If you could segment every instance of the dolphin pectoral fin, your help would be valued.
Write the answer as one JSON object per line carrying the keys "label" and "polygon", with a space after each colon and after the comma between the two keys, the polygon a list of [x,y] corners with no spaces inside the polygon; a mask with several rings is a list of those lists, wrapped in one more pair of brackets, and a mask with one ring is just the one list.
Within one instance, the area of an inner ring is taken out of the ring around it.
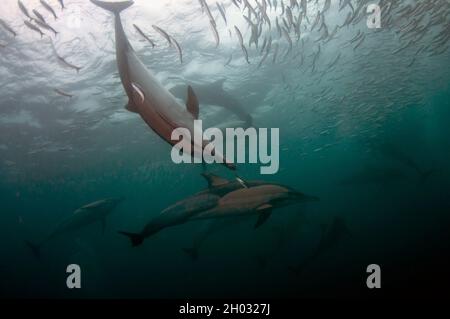
{"label": "dolphin pectoral fin", "polygon": [[259,227],[265,223],[268,220],[272,213],[272,206],[268,204],[265,204],[257,208],[257,212],[259,212],[260,213],[257,221],[255,225],[255,229]]}
{"label": "dolphin pectoral fin", "polygon": [[193,115],[195,119],[198,119],[199,113],[199,102],[197,97],[194,91],[191,86],[188,86],[188,93],[186,105],[188,111]]}
{"label": "dolphin pectoral fin", "polygon": [[132,102],[131,99],[125,107],[125,109],[126,109],[131,112],[136,113],[138,113],[137,108]]}
{"label": "dolphin pectoral fin", "polygon": [[205,172],[201,174],[206,180],[209,188],[212,188],[229,183],[229,182],[227,179],[223,178],[211,173],[207,173]]}

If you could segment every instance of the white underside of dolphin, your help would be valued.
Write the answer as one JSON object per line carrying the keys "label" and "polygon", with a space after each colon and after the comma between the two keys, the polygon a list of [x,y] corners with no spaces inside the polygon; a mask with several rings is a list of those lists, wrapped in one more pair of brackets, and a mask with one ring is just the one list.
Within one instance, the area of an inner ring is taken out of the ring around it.
{"label": "white underside of dolphin", "polygon": [[[200,129],[194,126],[194,121],[198,116],[198,101],[192,88],[188,87],[188,98],[186,107],[179,104],[177,100],[156,78],[145,66],[137,56],[126,36],[123,28],[120,16],[120,12],[133,5],[134,1],[113,2],[109,2],[94,0],[90,1],[100,7],[115,14],[115,29],[116,55],[119,72],[122,84],[129,99],[128,105],[125,107],[130,111],[138,113],[151,129],[159,135],[164,140],[173,146],[180,141],[171,140],[173,130],[177,128],[186,128],[191,132],[191,136],[202,136],[202,132],[195,132]],[[196,145],[194,139],[190,140],[192,156],[202,156],[201,151],[208,142],[204,140],[202,145]],[[223,155],[216,152],[216,158],[221,159],[228,168],[235,169],[234,165],[223,157]]]}

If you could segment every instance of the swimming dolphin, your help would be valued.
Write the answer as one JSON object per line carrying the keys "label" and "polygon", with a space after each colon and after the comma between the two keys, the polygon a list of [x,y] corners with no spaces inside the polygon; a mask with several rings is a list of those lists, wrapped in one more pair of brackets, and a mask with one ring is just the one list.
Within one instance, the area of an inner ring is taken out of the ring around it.
{"label": "swimming dolphin", "polygon": [[278,185],[263,185],[250,188],[242,188],[229,193],[222,197],[216,195],[206,194],[196,195],[165,210],[161,214],[150,221],[140,233],[118,232],[130,238],[132,246],[137,246],[143,243],[145,239],[155,234],[165,228],[185,223],[189,221],[251,215],[255,214],[259,215],[255,228],[260,226],[265,223],[272,213],[272,209],[292,204],[318,200],[317,198],[300,193]]}
{"label": "swimming dolphin", "polygon": [[128,237],[131,241],[133,246],[141,245],[146,238],[151,236],[163,229],[168,227],[173,226],[187,222],[190,217],[197,213],[211,208],[216,206],[220,198],[219,196],[210,194],[198,194],[189,197],[174,204],[165,209],[157,216],[150,221],[143,229],[140,233],[132,233],[119,231],[119,233]]}
{"label": "swimming dolphin", "polygon": [[69,232],[75,231],[92,224],[99,222],[102,224],[102,230],[104,231],[106,224],[106,218],[125,198],[108,198],[88,204],[74,211],[73,214],[59,224],[54,231],[53,231],[39,244],[34,244],[30,242],[27,242],[28,247],[32,250],[33,254],[38,258],[40,257],[40,250],[42,245]]}
{"label": "swimming dolphin", "polygon": [[277,227],[272,227],[273,238],[270,241],[274,244],[264,252],[262,252],[254,257],[255,260],[260,267],[260,268],[264,268],[268,265],[270,261],[276,260],[276,255],[279,254],[282,249],[288,245],[295,235],[301,232],[303,227],[307,224],[306,216],[305,212],[302,207],[286,221],[285,224]]}
{"label": "swimming dolphin", "polygon": [[398,162],[408,167],[418,174],[418,182],[421,186],[426,183],[432,175],[436,173],[436,171],[434,168],[428,169],[424,169],[417,164],[416,161],[405,152],[402,151],[399,147],[392,144],[386,143],[380,147],[380,151],[382,155],[390,159]]}
{"label": "swimming dolphin", "polygon": [[231,192],[241,188],[249,188],[257,186],[266,185],[277,185],[288,189],[292,191],[296,191],[295,190],[285,185],[273,182],[260,180],[242,180],[237,178],[230,180],[209,172],[205,172],[201,174],[204,177],[208,184],[208,188],[196,194],[203,194],[207,193],[217,195],[221,197]]}
{"label": "swimming dolphin", "polygon": [[[224,90],[223,85],[226,79],[222,79],[209,84],[191,83],[188,84],[193,88],[201,102],[206,104],[219,106],[229,110],[238,116],[238,118],[244,121],[246,126],[251,126],[253,120],[251,115],[250,115],[233,95]],[[187,85],[177,85],[168,90],[178,98],[183,99],[186,97],[186,89]]]}
{"label": "swimming dolphin", "polygon": [[229,180],[209,172],[205,172],[201,174],[204,177],[208,184],[208,188],[204,190],[199,192],[198,194],[203,194],[207,193],[217,195],[221,197],[231,192],[241,188],[251,187],[269,184],[275,184],[267,181],[252,180],[248,181],[236,180],[238,179]]}
{"label": "swimming dolphin", "polygon": [[258,214],[258,219],[254,227],[257,228],[266,222],[271,215],[273,209],[287,206],[303,202],[318,201],[318,197],[310,196],[282,186],[274,184],[268,184],[247,188],[243,188],[232,192],[222,197],[219,201],[218,205],[212,209],[195,215],[192,220],[228,217],[252,214]]}
{"label": "swimming dolphin", "polygon": [[[214,234],[228,228],[233,227],[240,223],[247,221],[249,216],[244,216],[240,218],[211,220],[206,224],[204,228],[197,233],[194,237],[192,245],[182,249],[192,260],[197,260],[199,257],[199,250],[204,243]],[[209,172],[205,172],[201,174],[206,180],[208,184],[208,188],[197,193],[197,195],[204,194],[213,194],[221,197],[229,193],[238,189],[270,184],[274,185],[276,184],[266,181],[253,180],[247,181],[243,181],[241,182],[235,179],[229,180]],[[279,185],[288,188],[287,186]]]}
{"label": "swimming dolphin", "polygon": [[[120,77],[124,88],[129,98],[129,101],[126,107],[129,111],[138,113],[151,129],[167,142],[172,145],[178,144],[178,141],[172,140],[171,137],[173,130],[177,128],[187,128],[191,133],[191,137],[197,136],[202,136],[201,128],[194,127],[194,120],[198,117],[199,111],[199,106],[197,97],[192,88],[188,87],[188,96],[186,108],[181,107],[177,100],[156,78],[151,71],[146,69],[145,65],[140,61],[128,40],[125,34],[120,17],[120,12],[133,5],[134,1],[113,2],[115,3],[96,0],[91,0],[91,2],[100,7],[113,13],[115,17],[116,56]],[[192,149],[192,156],[202,156],[200,152],[209,142],[203,141],[202,145],[196,145],[194,140],[190,141],[184,141],[188,147]],[[215,152],[216,158],[222,159],[225,166],[234,170],[235,166],[222,156],[224,155]]]}
{"label": "swimming dolphin", "polygon": [[290,268],[291,271],[297,275],[300,275],[307,266],[308,266],[323,254],[333,249],[343,240],[352,235],[344,219],[340,217],[334,217],[329,225],[323,225],[322,230],[320,241],[317,247],[311,256],[307,259],[298,265]]}

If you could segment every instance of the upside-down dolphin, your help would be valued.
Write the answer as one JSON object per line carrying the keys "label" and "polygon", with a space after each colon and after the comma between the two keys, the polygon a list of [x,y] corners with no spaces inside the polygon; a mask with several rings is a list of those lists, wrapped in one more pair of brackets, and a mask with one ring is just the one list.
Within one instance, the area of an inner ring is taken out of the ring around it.
{"label": "upside-down dolphin", "polygon": [[273,209],[297,203],[312,201],[317,201],[317,198],[300,193],[278,185],[262,185],[249,188],[243,188],[233,191],[222,197],[216,195],[206,194],[195,195],[187,200],[182,201],[167,209],[148,223],[140,233],[118,232],[129,238],[133,246],[137,246],[143,243],[145,239],[168,227],[183,224],[190,221],[252,215],[258,215],[258,219],[255,225],[255,229],[265,223],[271,215]]}
{"label": "upside-down dolphin", "polygon": [[[236,98],[231,94],[224,90],[223,85],[226,79],[222,79],[208,84],[192,83],[188,83],[195,91],[198,97],[201,102],[210,105],[216,105],[224,108],[235,114],[241,120],[245,121],[246,126],[251,126],[253,121],[252,117],[244,108]],[[177,85],[168,90],[178,98],[183,99],[186,97],[186,89],[187,85]]]}
{"label": "upside-down dolphin", "polygon": [[289,268],[293,273],[300,276],[304,269],[308,267],[312,263],[319,257],[325,253],[333,249],[340,244],[341,241],[351,236],[351,232],[348,227],[346,222],[343,218],[339,217],[334,217],[330,224],[322,226],[321,235],[320,241],[317,247],[314,251],[312,255],[304,261],[297,265]]}
{"label": "upside-down dolphin", "polygon": [[28,241],[27,244],[37,258],[40,258],[40,248],[46,243],[69,232],[77,230],[89,225],[99,222],[102,226],[102,230],[104,231],[106,224],[106,218],[125,198],[109,198],[107,199],[99,200],[95,202],[88,204],[74,211],[73,214],[63,221],[42,241],[38,244],[34,244]]}
{"label": "upside-down dolphin", "polygon": [[[192,88],[188,87],[188,96],[186,108],[181,107],[177,100],[156,78],[151,71],[146,69],[145,65],[140,61],[128,40],[125,34],[120,17],[120,12],[133,5],[134,1],[110,2],[95,0],[90,1],[100,7],[113,13],[115,17],[115,29],[116,55],[119,72],[122,83],[128,97],[129,101],[126,107],[129,111],[138,113],[151,129],[167,142],[172,145],[186,146],[192,150],[192,156],[201,156],[201,152],[208,143],[207,141],[203,141],[202,145],[197,145],[194,140],[188,141],[181,141],[191,145],[182,145],[177,141],[171,139],[172,131],[177,128],[187,128],[191,133],[191,137],[198,136],[202,136],[200,129],[194,126],[194,120],[198,118],[199,110],[199,105],[198,100]],[[222,159],[224,165],[231,169],[236,167],[221,154],[215,152],[216,158]]]}

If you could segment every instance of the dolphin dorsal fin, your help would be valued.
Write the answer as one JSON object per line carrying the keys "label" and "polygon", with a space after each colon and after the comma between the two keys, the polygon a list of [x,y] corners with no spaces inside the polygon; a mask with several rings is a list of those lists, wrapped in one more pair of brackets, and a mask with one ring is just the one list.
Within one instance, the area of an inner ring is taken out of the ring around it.
{"label": "dolphin dorsal fin", "polygon": [[199,113],[199,102],[197,97],[192,87],[189,84],[188,88],[188,92],[186,106],[188,111],[193,115],[195,119],[198,119]]}
{"label": "dolphin dorsal fin", "polygon": [[208,187],[211,188],[219,186],[230,182],[226,179],[218,176],[211,173],[202,173],[202,175],[206,180],[208,184]]}

